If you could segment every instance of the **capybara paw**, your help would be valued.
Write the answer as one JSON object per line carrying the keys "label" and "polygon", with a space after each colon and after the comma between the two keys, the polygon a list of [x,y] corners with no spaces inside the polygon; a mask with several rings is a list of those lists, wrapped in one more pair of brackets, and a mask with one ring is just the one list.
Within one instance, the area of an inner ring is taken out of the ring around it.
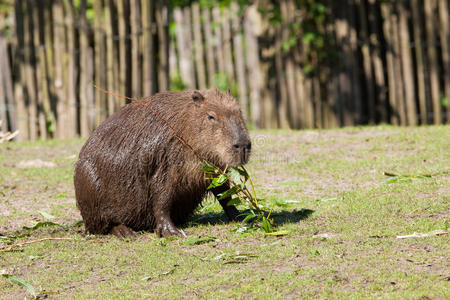
{"label": "capybara paw", "polygon": [[134,231],[128,227],[122,224],[120,225],[115,226],[111,229],[111,233],[118,237],[120,239],[130,238],[134,238],[138,237],[138,234]]}
{"label": "capybara paw", "polygon": [[164,224],[159,224],[156,226],[155,233],[160,237],[167,237],[175,235],[182,237],[183,235],[180,230],[179,230],[173,225],[169,223],[162,223]]}

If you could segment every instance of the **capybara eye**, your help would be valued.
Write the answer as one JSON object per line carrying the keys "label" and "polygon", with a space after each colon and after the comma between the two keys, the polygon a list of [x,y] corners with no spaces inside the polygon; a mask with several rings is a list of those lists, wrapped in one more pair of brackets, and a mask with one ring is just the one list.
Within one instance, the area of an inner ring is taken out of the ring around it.
{"label": "capybara eye", "polygon": [[208,120],[212,121],[216,121],[216,118],[210,114],[207,113],[207,116]]}

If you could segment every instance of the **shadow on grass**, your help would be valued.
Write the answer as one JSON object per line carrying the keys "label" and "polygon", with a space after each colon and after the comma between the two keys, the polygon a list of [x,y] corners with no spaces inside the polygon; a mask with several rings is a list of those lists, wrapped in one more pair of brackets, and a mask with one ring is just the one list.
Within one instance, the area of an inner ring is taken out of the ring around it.
{"label": "shadow on grass", "polygon": [[[284,210],[277,212],[272,212],[270,217],[273,219],[276,225],[281,225],[289,223],[297,223],[307,218],[315,211],[310,209],[303,208],[300,210],[296,210],[290,211]],[[220,224],[224,224],[229,222],[223,211],[219,213],[205,213],[197,214],[193,215],[183,227],[189,227],[195,224],[215,225]],[[264,210],[264,215],[267,216],[269,212]],[[240,212],[245,214],[248,210]],[[241,220],[244,218],[242,216]]]}

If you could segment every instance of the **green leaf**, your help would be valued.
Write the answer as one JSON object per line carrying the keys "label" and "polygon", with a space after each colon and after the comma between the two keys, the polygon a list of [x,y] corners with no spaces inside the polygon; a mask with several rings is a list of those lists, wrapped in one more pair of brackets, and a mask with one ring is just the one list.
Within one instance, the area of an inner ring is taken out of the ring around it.
{"label": "green leaf", "polygon": [[265,232],[265,235],[276,236],[281,236],[288,235],[290,232],[286,230],[282,230],[284,231],[269,232]]}
{"label": "green leaf", "polygon": [[175,269],[176,268],[173,268],[168,271],[155,275],[151,276],[147,276],[140,279],[143,281],[149,281],[154,279],[159,278],[163,276],[169,275],[174,273]]}
{"label": "green leaf", "polygon": [[218,172],[216,168],[210,164],[206,162],[202,162],[202,166],[203,166],[201,170],[202,172],[210,174],[216,174]]}
{"label": "green leaf", "polygon": [[213,179],[211,183],[208,187],[207,189],[210,189],[218,187],[223,185],[227,180],[227,178],[222,174],[220,174],[220,175],[214,178]]}
{"label": "green leaf", "polygon": [[43,211],[37,211],[46,219],[53,219],[56,217],[54,216],[49,214]]}
{"label": "green leaf", "polygon": [[184,242],[184,244],[189,245],[196,245],[213,241],[214,241],[218,240],[214,237],[208,237],[202,238],[196,237],[192,237],[188,239]]}
{"label": "green leaf", "polygon": [[248,215],[243,219],[243,223],[250,221],[257,217],[257,215],[255,214],[250,214]]}
{"label": "green leaf", "polygon": [[37,229],[41,227],[54,226],[60,226],[62,225],[53,222],[47,221],[41,221],[43,222],[39,222],[34,225],[29,227],[27,226],[23,226],[23,229],[26,230],[33,230]]}
{"label": "green leaf", "polygon": [[263,230],[264,228],[265,233],[269,233],[273,231],[272,227],[270,223],[266,217],[263,217],[262,221],[263,225]]}
{"label": "green leaf", "polygon": [[11,281],[11,282],[20,286],[21,287],[25,288],[29,294],[30,294],[34,297],[32,298],[36,298],[38,295],[35,291],[34,287],[25,280],[21,278],[14,275],[8,274],[2,274],[2,276],[6,278]]}
{"label": "green leaf", "polygon": [[235,168],[230,168],[227,174],[233,182],[237,183],[238,184],[242,183],[241,175],[239,171]]}
{"label": "green leaf", "polygon": [[237,197],[233,198],[229,201],[227,202],[227,206],[230,206],[237,205],[241,204],[241,200]]}
{"label": "green leaf", "polygon": [[184,244],[189,245],[196,245],[205,243],[214,241],[218,240],[214,237],[207,237],[203,238],[197,237],[192,237],[185,241]]}
{"label": "green leaf", "polygon": [[[222,193],[218,194],[218,200],[221,200],[232,196],[240,192],[239,188],[237,186],[233,186],[233,187]],[[241,185],[240,187],[242,188]]]}

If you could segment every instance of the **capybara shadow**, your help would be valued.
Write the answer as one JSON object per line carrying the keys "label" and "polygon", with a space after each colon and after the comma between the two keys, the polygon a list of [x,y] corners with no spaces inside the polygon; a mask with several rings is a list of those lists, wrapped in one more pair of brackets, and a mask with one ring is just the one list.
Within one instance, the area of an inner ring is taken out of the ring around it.
{"label": "capybara shadow", "polygon": [[[205,196],[209,183],[201,169],[201,161],[207,161],[222,169],[228,166],[237,166],[247,163],[251,150],[250,138],[238,104],[229,93],[223,93],[217,90],[163,92],[126,105],[99,126],[91,135],[81,150],[75,168],[74,181],[77,204],[88,232],[95,234],[105,234],[112,233],[120,237],[134,236],[136,231],[153,230],[160,236],[182,235],[176,226],[185,223]],[[219,201],[229,219],[234,220],[240,212],[233,206],[227,206],[229,198]],[[211,191],[216,195],[226,190],[229,186],[225,185]]]}
{"label": "capybara shadow", "polygon": [[[291,211],[285,210],[274,212],[273,211],[270,215],[276,225],[280,225],[291,223],[297,223],[310,217],[314,211],[314,210],[302,208],[303,209],[297,210],[295,209]],[[226,219],[223,213],[215,213],[211,212],[209,213],[202,213],[193,215],[189,218],[189,222],[201,224],[207,224],[211,225],[222,224],[226,222]],[[263,211],[264,215],[267,216],[269,212],[267,211]],[[246,211],[240,212],[245,213]]]}

